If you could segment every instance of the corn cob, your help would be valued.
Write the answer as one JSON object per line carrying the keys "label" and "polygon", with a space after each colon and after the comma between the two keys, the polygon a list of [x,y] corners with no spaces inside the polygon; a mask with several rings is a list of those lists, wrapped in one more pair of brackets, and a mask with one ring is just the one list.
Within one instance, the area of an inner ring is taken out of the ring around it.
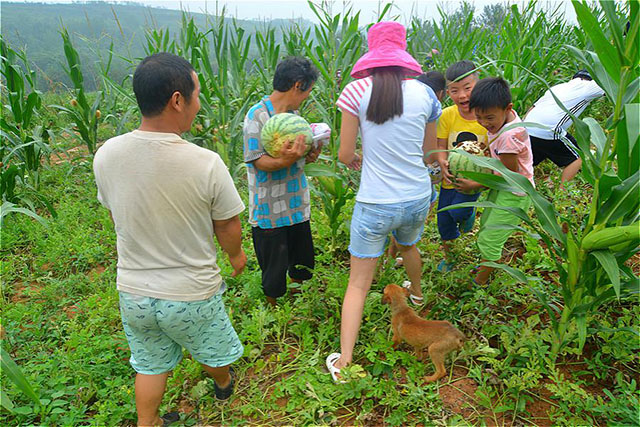
{"label": "corn cob", "polygon": [[636,240],[640,239],[640,222],[635,223],[627,226],[611,227],[596,231],[592,231],[583,238],[581,244],[581,249],[588,251],[608,248],[611,246],[619,245],[635,239]]}

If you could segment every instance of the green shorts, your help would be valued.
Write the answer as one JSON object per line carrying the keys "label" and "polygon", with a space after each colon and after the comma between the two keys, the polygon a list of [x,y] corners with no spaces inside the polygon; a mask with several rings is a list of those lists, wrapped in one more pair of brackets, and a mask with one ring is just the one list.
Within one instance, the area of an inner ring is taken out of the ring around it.
{"label": "green shorts", "polygon": [[[498,261],[502,256],[503,247],[508,238],[514,231],[514,229],[504,228],[492,228],[489,226],[507,226],[511,225],[518,226],[522,221],[520,218],[510,212],[501,209],[493,208],[486,208],[482,215],[481,228],[478,234],[477,241],[477,245],[483,259],[490,261]],[[531,204],[530,196],[519,196],[507,191],[499,191],[491,190],[488,200],[493,202],[498,205],[507,207],[520,208],[527,212]]]}
{"label": "green shorts", "polygon": [[227,315],[221,293],[215,295],[206,300],[189,302],[165,300],[119,292],[122,323],[131,351],[130,364],[137,373],[155,375],[171,371],[181,361],[183,346],[196,361],[211,367],[219,367],[228,365],[240,358],[244,349]]}

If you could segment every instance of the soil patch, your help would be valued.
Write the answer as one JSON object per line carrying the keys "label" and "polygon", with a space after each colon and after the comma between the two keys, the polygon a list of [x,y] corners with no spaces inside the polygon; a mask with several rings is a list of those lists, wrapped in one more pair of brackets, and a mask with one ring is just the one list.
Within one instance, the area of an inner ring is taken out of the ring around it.
{"label": "soil patch", "polygon": [[472,379],[467,377],[468,371],[461,367],[453,367],[453,378],[450,383],[444,385],[439,388],[439,394],[445,408],[454,413],[460,415],[466,419],[475,418],[476,412],[474,408],[475,404],[475,394],[478,387],[477,383]]}

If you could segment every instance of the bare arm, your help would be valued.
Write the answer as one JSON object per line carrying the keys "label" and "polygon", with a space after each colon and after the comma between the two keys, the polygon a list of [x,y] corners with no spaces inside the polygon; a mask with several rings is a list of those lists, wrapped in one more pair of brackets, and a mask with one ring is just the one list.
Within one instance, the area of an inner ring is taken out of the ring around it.
{"label": "bare arm", "polygon": [[[450,184],[454,181],[454,177],[450,173],[448,167],[449,166],[448,159],[448,153],[443,151],[441,152],[435,153],[435,157],[439,163],[441,167],[442,172],[444,181]],[[448,150],[448,143],[447,139],[441,138],[437,138],[437,148],[440,150]]]}
{"label": "bare arm", "polygon": [[271,172],[285,168],[290,166],[304,156],[304,153],[306,148],[303,135],[299,135],[295,141],[284,144],[281,150],[281,156],[276,158],[266,154],[257,159],[253,163],[257,169],[267,172]]}
{"label": "bare arm", "polygon": [[354,169],[359,169],[361,162],[361,158],[355,153],[357,136],[359,127],[359,119],[352,114],[344,112],[342,115],[342,120],[340,136],[340,144],[338,157],[341,162]]}
{"label": "bare arm", "polygon": [[513,153],[507,153],[503,154],[500,154],[499,157],[500,160],[503,164],[506,167],[510,170],[514,172],[518,172],[518,167],[517,154]]}
{"label": "bare arm", "polygon": [[229,260],[234,270],[231,277],[234,277],[241,274],[246,264],[247,259],[241,247],[241,223],[238,215],[225,220],[213,220],[214,233],[216,238],[223,250],[228,254]]}
{"label": "bare arm", "polygon": [[434,121],[427,123],[425,130],[423,145],[423,158],[425,163],[429,163],[437,159],[436,154],[438,153],[434,153],[427,155],[430,151],[438,149],[437,139],[436,135],[437,131],[436,122]]}

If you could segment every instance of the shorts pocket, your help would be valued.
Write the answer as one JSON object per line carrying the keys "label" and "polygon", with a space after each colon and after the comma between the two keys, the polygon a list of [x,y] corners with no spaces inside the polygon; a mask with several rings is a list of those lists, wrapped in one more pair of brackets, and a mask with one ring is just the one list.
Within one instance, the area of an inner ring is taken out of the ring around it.
{"label": "shorts pocket", "polygon": [[389,233],[394,217],[392,214],[370,206],[357,204],[355,208],[359,210],[358,215],[358,233],[364,237],[386,235]]}
{"label": "shorts pocket", "polygon": [[423,225],[425,221],[429,211],[430,207],[430,197],[422,200],[418,203],[412,207],[413,212],[411,215],[412,226],[415,227]]}

